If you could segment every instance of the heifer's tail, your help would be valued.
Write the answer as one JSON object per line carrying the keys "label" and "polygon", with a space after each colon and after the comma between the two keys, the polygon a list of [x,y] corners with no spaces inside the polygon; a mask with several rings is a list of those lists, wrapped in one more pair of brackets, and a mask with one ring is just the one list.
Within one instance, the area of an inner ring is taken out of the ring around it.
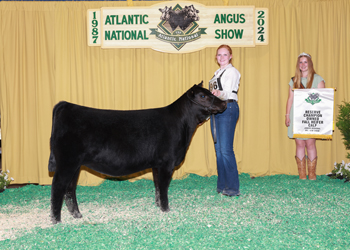
{"label": "heifer's tail", "polygon": [[55,157],[53,153],[53,147],[54,147],[53,143],[52,143],[55,132],[54,129],[55,121],[58,110],[62,105],[63,107],[65,102],[61,102],[57,104],[56,104],[54,108],[53,107],[52,124],[52,128],[50,142],[50,155],[49,159],[48,168],[49,172],[55,172],[56,170],[56,161]]}
{"label": "heifer's tail", "polygon": [[48,168],[49,172],[55,172],[56,170],[56,161],[54,156],[51,150],[49,161]]}
{"label": "heifer's tail", "polygon": [[51,142],[52,142],[52,137],[54,133],[54,120],[55,108],[53,112],[52,127],[52,131],[50,141],[50,155],[49,159],[48,168],[49,172],[55,172],[56,170],[56,162],[55,157],[53,153],[53,148],[52,148],[53,146]]}

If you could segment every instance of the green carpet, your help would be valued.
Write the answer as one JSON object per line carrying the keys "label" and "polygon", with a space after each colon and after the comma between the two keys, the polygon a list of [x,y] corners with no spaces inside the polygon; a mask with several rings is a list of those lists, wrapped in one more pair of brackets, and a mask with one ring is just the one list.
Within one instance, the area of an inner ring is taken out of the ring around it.
{"label": "green carpet", "polygon": [[[142,180],[135,182],[108,180],[98,187],[77,187],[78,203],[83,219],[75,219],[70,216],[65,205],[62,209],[62,223],[54,226],[50,224],[49,217],[51,186],[30,185],[16,189],[8,189],[0,195],[0,216],[7,219],[0,219],[7,227],[0,226],[0,249],[350,249],[350,184],[338,179],[331,179],[326,176],[317,176],[317,181],[299,180],[297,176],[277,175],[252,179],[246,174],[240,174],[241,197],[227,197],[216,193],[217,176],[207,177],[192,175],[185,179],[172,181],[169,190],[169,203],[171,211],[163,214],[154,202],[154,186],[152,181]],[[23,218],[22,228],[15,218]]]}

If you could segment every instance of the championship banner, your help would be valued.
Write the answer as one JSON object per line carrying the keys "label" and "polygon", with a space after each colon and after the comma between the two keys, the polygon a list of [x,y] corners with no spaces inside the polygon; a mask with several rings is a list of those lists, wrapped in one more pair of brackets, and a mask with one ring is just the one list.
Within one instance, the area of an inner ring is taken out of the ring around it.
{"label": "championship banner", "polygon": [[88,46],[101,46],[101,48],[151,48],[158,51],[170,53],[186,53],[200,50],[206,47],[217,47],[224,44],[234,47],[253,47],[257,45],[268,45],[268,8],[256,8],[253,6],[211,6],[207,7],[201,4],[193,2],[181,2],[169,1],[147,7],[109,7],[98,9],[89,9],[87,12]]}
{"label": "championship banner", "polygon": [[322,88],[320,89],[294,89],[294,103],[293,134],[293,138],[309,138],[328,139],[332,139],[332,135],[334,126],[333,122],[334,98],[334,88]]}

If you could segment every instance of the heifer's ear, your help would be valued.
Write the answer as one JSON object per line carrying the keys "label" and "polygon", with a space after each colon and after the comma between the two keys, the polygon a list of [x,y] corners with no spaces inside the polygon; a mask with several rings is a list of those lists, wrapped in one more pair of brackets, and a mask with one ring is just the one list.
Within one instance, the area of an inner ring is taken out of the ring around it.
{"label": "heifer's ear", "polygon": [[202,79],[201,83],[198,84],[198,86],[203,87],[203,81]]}
{"label": "heifer's ear", "polygon": [[195,85],[191,88],[189,89],[187,93],[188,97],[194,98],[195,96],[193,88],[194,87],[197,85]]}

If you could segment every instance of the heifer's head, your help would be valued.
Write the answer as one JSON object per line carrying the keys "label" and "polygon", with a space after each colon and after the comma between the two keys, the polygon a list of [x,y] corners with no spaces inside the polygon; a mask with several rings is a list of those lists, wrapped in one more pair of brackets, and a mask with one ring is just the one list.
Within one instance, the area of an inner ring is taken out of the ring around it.
{"label": "heifer's head", "polygon": [[226,109],[227,105],[226,101],[223,101],[217,97],[212,94],[209,90],[202,87],[203,85],[203,81],[199,84],[194,86],[188,90],[186,94],[189,99],[192,103],[192,104],[196,106],[196,109],[198,109],[201,111],[199,116],[198,116],[200,121],[198,122],[200,123],[206,120],[211,114],[215,114],[221,112],[222,112]]}

